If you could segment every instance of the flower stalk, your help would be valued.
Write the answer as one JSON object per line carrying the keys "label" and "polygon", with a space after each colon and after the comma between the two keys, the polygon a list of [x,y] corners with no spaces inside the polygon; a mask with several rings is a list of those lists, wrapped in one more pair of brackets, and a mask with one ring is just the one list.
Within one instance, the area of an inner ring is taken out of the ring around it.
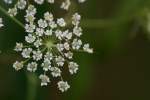
{"label": "flower stalk", "polygon": [[23,28],[24,28],[24,26],[19,20],[14,17],[10,16],[4,8],[0,5],[0,11],[3,13],[12,20],[17,24]]}
{"label": "flower stalk", "polygon": [[29,73],[26,73],[27,79],[27,94],[26,98],[27,96],[26,100],[36,100],[36,92],[37,94],[36,90],[37,92],[38,83],[38,79],[36,74],[32,73],[33,74]]}

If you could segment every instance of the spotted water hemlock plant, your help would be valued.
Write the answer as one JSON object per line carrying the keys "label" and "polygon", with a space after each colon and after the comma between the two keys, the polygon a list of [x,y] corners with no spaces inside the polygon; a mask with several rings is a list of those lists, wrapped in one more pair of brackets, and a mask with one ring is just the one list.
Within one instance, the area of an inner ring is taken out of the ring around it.
{"label": "spotted water hemlock plant", "polygon": [[[18,2],[13,6],[15,7],[8,9],[8,14],[12,17],[16,16],[18,12],[18,10],[25,10],[26,13],[24,17],[26,22],[23,26],[25,30],[26,34],[25,39],[25,43],[23,43],[17,42],[15,47],[14,50],[20,53],[24,59],[23,61],[18,61],[14,62],[13,67],[17,71],[22,70],[20,69],[26,68],[27,71],[32,72],[38,72],[39,70],[43,70],[39,72],[43,72],[39,75],[39,79],[41,80],[41,86],[44,86],[49,85],[47,84],[51,82],[50,76],[57,78],[57,77],[61,80],[57,82],[58,88],[61,92],[67,91],[70,87],[70,86],[67,81],[64,81],[62,76],[62,72],[65,66],[68,66],[68,69],[71,75],[77,73],[79,65],[75,62],[73,61],[74,51],[82,51],[90,53],[93,53],[93,50],[88,43],[84,44],[80,38],[82,35],[82,29],[80,26],[81,14],[80,16],[77,12],[72,15],[70,19],[71,21],[71,25],[63,18],[56,18],[52,12],[48,11],[44,13],[42,18],[39,18],[39,19],[35,17],[38,12],[37,13],[37,8],[27,0],[18,0]],[[70,8],[71,2],[70,0],[64,0],[60,6],[60,8],[64,10],[68,10]],[[45,2],[52,4],[55,3],[55,0],[34,0],[34,3],[41,5]],[[79,3],[82,3],[86,0],[78,0]],[[2,22],[0,19],[0,25],[3,26],[1,23]],[[68,29],[68,25],[70,26]]]}

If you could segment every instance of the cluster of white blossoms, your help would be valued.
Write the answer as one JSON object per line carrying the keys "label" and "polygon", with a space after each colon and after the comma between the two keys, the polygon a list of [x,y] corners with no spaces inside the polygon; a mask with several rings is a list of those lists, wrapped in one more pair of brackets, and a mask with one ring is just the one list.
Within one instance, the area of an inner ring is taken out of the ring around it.
{"label": "cluster of white blossoms", "polygon": [[3,23],[3,21],[1,17],[0,19],[0,28],[4,26]]}
{"label": "cluster of white blossoms", "polygon": [[[19,8],[21,10],[25,9],[26,6],[29,1],[27,0],[18,0],[18,1],[14,7],[9,9],[8,12],[10,16],[16,16]],[[65,9],[63,10],[68,10],[71,4],[71,0],[64,0],[61,5],[60,8]],[[55,0],[34,0],[34,2],[40,5],[44,4],[45,1],[48,3],[52,4],[55,3]],[[11,4],[12,2],[12,0],[4,0],[6,3]],[[78,0],[79,3],[82,3],[86,1],[87,0]]]}
{"label": "cluster of white blossoms", "polygon": [[[13,64],[13,68],[18,71],[25,67],[29,72],[43,72],[39,75],[39,79],[41,79],[41,86],[45,86],[49,84],[50,82],[50,76],[55,77],[53,78],[58,78],[61,80],[56,84],[58,85],[58,89],[62,92],[67,91],[70,87],[70,86],[67,81],[63,81],[62,72],[63,70],[66,65],[71,75],[77,73],[79,65],[75,62],[73,60],[73,51],[82,51],[90,53],[93,53],[93,50],[88,43],[84,44],[83,43],[80,38],[81,35],[82,37],[82,29],[79,24],[80,24],[81,16],[77,13],[73,14],[71,18],[69,19],[72,21],[72,25],[69,26],[72,27],[67,29],[67,23],[64,18],[55,18],[55,16],[50,12],[46,12],[44,13],[42,18],[38,19],[35,16],[37,12],[38,14],[37,10],[34,5],[31,4],[27,5],[26,0],[19,0],[17,4],[15,6],[16,11],[12,9],[8,11],[11,16],[15,16],[17,12],[16,12],[18,8],[21,9],[25,9],[26,13],[25,18],[26,23],[25,24],[25,31],[27,34],[25,37],[25,43],[16,43],[15,49],[14,50],[21,53],[21,54],[24,59],[23,61],[17,61]],[[61,6],[61,8],[68,9],[68,5],[70,1],[71,0],[66,0]],[[38,4],[43,4],[44,0],[33,0]],[[54,3],[54,0],[46,0],[50,3]]]}

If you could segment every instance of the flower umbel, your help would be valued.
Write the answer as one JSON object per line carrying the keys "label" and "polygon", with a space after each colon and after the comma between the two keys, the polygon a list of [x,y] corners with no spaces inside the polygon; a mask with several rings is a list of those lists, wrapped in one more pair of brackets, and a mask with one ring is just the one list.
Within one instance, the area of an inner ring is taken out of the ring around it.
{"label": "flower umbel", "polygon": [[[22,56],[25,60],[20,62],[16,61],[13,66],[17,71],[21,70],[24,67],[26,67],[27,71],[32,72],[36,72],[41,69],[43,73],[40,74],[39,77],[41,80],[41,86],[45,86],[49,84],[50,82],[50,76],[49,74],[50,72],[52,77],[58,77],[61,79],[58,83],[58,87],[61,92],[63,92],[67,91],[70,87],[70,86],[67,82],[63,81],[62,73],[63,71],[64,66],[68,65],[68,69],[71,75],[77,73],[79,65],[75,62],[73,61],[74,51],[82,51],[90,53],[93,53],[93,48],[92,50],[87,42],[87,44],[83,44],[82,40],[80,38],[82,35],[82,31],[83,31],[80,25],[81,16],[77,13],[73,14],[71,18],[69,19],[72,21],[71,28],[67,28],[66,26],[68,25],[67,21],[63,18],[55,18],[55,17],[52,13],[48,11],[44,13],[42,18],[38,19],[34,16],[38,13],[36,8],[32,5],[31,4],[27,5],[26,0],[19,0],[13,9],[9,9],[8,14],[9,12],[10,16],[14,16],[17,14],[17,10],[19,9],[21,10],[25,9],[26,13],[25,17],[25,21],[26,21],[24,29],[27,34],[25,37],[25,43],[16,43],[15,51],[20,52]],[[62,3],[61,8],[68,10],[71,3],[71,1],[70,0],[66,0]],[[36,4],[42,5],[44,2],[44,0],[34,0]],[[50,3],[53,4],[55,0],[47,0],[49,4]]]}

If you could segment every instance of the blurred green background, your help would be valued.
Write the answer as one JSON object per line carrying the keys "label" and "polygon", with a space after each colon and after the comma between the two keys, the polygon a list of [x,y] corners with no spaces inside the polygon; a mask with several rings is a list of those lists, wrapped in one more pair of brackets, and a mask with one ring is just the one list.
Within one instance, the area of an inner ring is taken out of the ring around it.
{"label": "blurred green background", "polygon": [[[51,83],[48,87],[40,87],[40,82],[36,83],[37,78],[34,74],[29,75],[24,71],[17,72],[12,68],[12,64],[16,59],[20,59],[18,55],[13,52],[12,50],[16,42],[23,41],[25,35],[24,30],[1,12],[0,11],[0,16],[4,18],[4,22],[5,26],[0,31],[0,48],[1,52],[0,57],[0,100],[84,100],[82,99],[91,100],[150,100],[150,46],[150,33],[146,29],[147,22],[146,16],[150,9],[150,0],[87,0],[87,2],[83,4],[79,5],[74,5],[78,11],[82,16],[82,20],[81,25],[84,30],[84,34],[82,37],[84,41],[89,42],[94,49],[95,53],[93,54],[80,53],[76,53],[75,57],[75,61],[79,62],[80,68],[78,74],[72,76],[70,75],[66,75],[65,78],[69,83],[71,87],[68,91],[64,93],[60,93],[58,89],[55,81]],[[59,16],[63,16],[68,14],[65,12],[60,12],[56,4],[56,8],[52,6],[51,10]],[[3,0],[1,0],[0,5],[6,9],[13,6],[4,4]],[[19,21],[24,21],[22,16],[25,12],[21,12],[17,17]],[[48,7],[46,5],[38,9],[43,13]]]}

